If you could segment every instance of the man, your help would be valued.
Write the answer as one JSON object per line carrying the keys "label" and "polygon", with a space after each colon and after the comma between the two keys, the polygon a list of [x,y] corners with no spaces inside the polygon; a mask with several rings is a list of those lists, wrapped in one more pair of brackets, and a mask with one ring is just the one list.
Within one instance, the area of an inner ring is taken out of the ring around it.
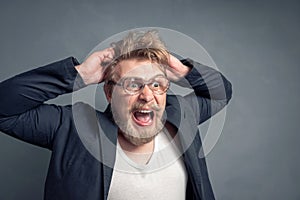
{"label": "man", "polygon": [[[209,118],[224,107],[231,98],[231,85],[221,73],[188,59],[180,61],[168,52],[155,31],[131,33],[121,41],[113,44],[111,48],[93,53],[81,65],[73,58],[68,58],[18,75],[1,83],[0,90],[1,99],[0,104],[0,130],[12,136],[33,144],[50,149],[52,153],[45,188],[44,199],[132,199],[215,199],[208,176],[205,158],[199,155],[201,147],[201,141],[197,126]],[[43,102],[48,100],[84,87],[91,84],[96,84],[104,82],[104,89],[109,105],[105,112],[96,111],[89,105],[82,103],[77,103],[71,106],[48,105]],[[185,87],[190,86],[195,92],[185,96],[171,95],[166,93],[169,87],[170,81]]]}

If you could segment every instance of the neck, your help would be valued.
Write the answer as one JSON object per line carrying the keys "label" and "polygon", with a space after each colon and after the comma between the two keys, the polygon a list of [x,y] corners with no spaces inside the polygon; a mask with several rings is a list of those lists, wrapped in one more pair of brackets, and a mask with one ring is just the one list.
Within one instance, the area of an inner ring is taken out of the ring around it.
{"label": "neck", "polygon": [[125,151],[130,153],[147,154],[152,154],[152,153],[154,150],[154,139],[147,143],[139,145],[135,145],[130,142],[124,137],[122,133],[119,133],[118,136],[118,140],[120,145],[124,152]]}
{"label": "neck", "polygon": [[139,145],[138,146],[131,143],[124,137],[122,133],[119,133],[118,136],[118,140],[121,147],[125,154],[133,161],[138,164],[142,164],[143,165],[147,164],[150,160],[154,150],[154,140],[152,140],[149,142],[145,144]]}

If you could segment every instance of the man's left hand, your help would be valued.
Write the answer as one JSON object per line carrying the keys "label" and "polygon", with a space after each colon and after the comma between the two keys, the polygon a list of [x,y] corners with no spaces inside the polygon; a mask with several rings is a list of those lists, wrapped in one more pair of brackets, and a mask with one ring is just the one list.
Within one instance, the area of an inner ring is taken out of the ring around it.
{"label": "man's left hand", "polygon": [[169,56],[168,63],[169,65],[166,70],[168,79],[171,81],[175,82],[179,80],[185,76],[189,73],[191,69],[180,62],[181,61],[172,55],[170,53]]}

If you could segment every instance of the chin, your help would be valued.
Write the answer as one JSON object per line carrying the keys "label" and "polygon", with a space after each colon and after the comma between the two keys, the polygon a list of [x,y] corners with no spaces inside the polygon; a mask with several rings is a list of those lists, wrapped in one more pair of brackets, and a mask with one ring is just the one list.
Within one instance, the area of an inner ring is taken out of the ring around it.
{"label": "chin", "polygon": [[124,136],[128,141],[136,146],[139,146],[150,142],[154,139],[156,135],[160,133],[163,128],[164,127],[162,122],[158,120],[154,122],[149,126],[141,126],[137,124],[132,120],[131,119],[125,122],[123,121],[125,120],[116,120],[115,118],[115,121]]}
{"label": "chin", "polygon": [[127,141],[136,146],[140,146],[148,143],[152,141],[153,141],[153,140],[158,133],[154,135],[151,137],[143,138],[139,137],[135,137],[129,134],[122,132],[123,136],[125,137]]}
{"label": "chin", "polygon": [[137,122],[137,121],[132,113],[126,116],[122,116],[117,112],[113,109],[112,108],[113,117],[115,122],[121,131],[121,132],[126,139],[132,144],[136,146],[139,146],[150,142],[154,139],[156,135],[160,133],[164,126],[164,121],[159,112],[155,113],[151,118],[151,123],[145,123],[145,124]]}

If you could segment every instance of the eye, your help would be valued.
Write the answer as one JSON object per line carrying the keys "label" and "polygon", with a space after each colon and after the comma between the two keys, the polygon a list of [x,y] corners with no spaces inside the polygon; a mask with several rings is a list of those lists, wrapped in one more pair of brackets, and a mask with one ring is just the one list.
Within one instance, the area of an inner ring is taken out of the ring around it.
{"label": "eye", "polygon": [[153,87],[151,88],[159,88],[161,84],[157,81],[153,82],[151,86]]}
{"label": "eye", "polygon": [[139,88],[139,84],[134,82],[131,83],[127,86],[134,89],[135,88]]}
{"label": "eye", "polygon": [[130,81],[126,87],[128,90],[140,90],[138,89],[142,88],[143,84],[138,81]]}

